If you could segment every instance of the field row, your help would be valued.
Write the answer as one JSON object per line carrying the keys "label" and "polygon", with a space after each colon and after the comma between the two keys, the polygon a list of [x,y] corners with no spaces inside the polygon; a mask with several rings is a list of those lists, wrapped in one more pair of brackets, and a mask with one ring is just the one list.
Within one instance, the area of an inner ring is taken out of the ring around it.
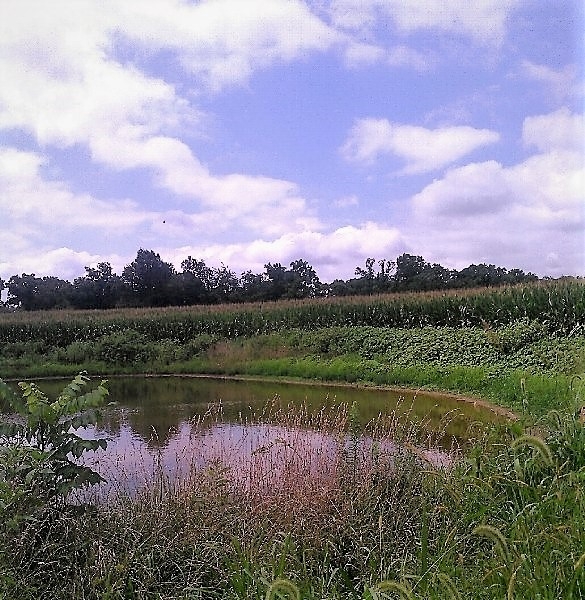
{"label": "field row", "polygon": [[47,346],[65,347],[76,341],[85,342],[126,330],[136,331],[150,341],[170,339],[183,344],[200,335],[210,335],[229,339],[294,329],[313,330],[326,327],[345,327],[362,326],[411,328],[429,326],[439,327],[502,326],[524,319],[538,322],[550,332],[574,335],[585,331],[585,285],[578,281],[535,284],[463,293],[421,294],[374,296],[368,298],[307,300],[302,302],[271,303],[223,307],[182,309],[75,312],[70,311],[29,314],[0,314],[0,340],[3,344],[21,342],[41,342]]}

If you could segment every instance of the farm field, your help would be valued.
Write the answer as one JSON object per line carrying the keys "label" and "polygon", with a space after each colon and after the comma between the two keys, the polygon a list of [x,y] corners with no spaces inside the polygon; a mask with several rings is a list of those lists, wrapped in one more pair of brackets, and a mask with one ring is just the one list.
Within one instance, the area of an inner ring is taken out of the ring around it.
{"label": "farm field", "polygon": [[83,369],[94,375],[141,373],[195,373],[300,378],[355,383],[440,389],[485,397],[510,408],[540,414],[571,396],[571,378],[585,369],[585,285],[578,280],[459,292],[411,294],[269,303],[252,305],[106,311],[65,311],[0,314],[0,376],[8,378],[73,375]]}
{"label": "farm field", "polygon": [[[356,404],[317,417],[291,409],[270,417],[278,426],[308,427],[340,437],[335,463],[326,473],[303,471],[312,450],[300,440],[291,442],[296,459],[285,475],[267,491],[262,487],[271,466],[267,460],[251,479],[251,488],[241,489],[221,463],[193,472],[184,487],[169,485],[162,467],[151,487],[136,496],[123,493],[108,505],[71,506],[58,494],[42,501],[35,486],[45,476],[24,468],[17,454],[4,453],[0,478],[0,509],[4,514],[0,547],[0,598],[179,598],[373,600],[388,598],[585,598],[585,497],[582,492],[585,469],[585,429],[582,413],[585,363],[585,285],[574,281],[459,293],[392,296],[250,306],[81,313],[0,314],[0,378],[72,376],[84,368],[95,378],[116,373],[195,373],[317,381],[455,391],[513,409],[519,419],[471,431],[472,449],[463,454],[455,450],[449,468],[430,464],[421,456],[418,431],[392,419],[373,422],[364,430],[356,428]],[[377,450],[385,439],[392,439],[405,451],[388,457]],[[370,454],[357,452],[365,432],[375,440]],[[19,480],[18,467],[30,474]]]}

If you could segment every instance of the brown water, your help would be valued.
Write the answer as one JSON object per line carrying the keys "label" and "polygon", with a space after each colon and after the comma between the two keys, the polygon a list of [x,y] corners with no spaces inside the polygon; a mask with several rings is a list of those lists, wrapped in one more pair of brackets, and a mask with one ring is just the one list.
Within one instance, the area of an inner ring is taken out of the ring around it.
{"label": "brown water", "polygon": [[[166,482],[177,482],[212,465],[219,465],[241,483],[260,477],[269,486],[288,475],[297,474],[328,476],[334,468],[340,453],[351,444],[350,436],[335,429],[334,424],[347,417],[348,407],[355,403],[356,429],[366,428],[358,450],[363,458],[372,453],[374,423],[392,420],[403,422],[414,432],[422,455],[435,464],[448,461],[450,448],[465,444],[470,423],[493,421],[496,417],[491,411],[450,398],[366,388],[274,383],[193,377],[123,377],[109,381],[110,398],[117,404],[104,408],[99,426],[84,431],[84,436],[108,438],[107,450],[99,451],[86,460],[110,482],[101,490],[121,489],[131,491],[152,483],[163,475]],[[376,443],[385,453],[397,452],[396,443],[385,434]],[[50,395],[60,392],[64,383],[48,381],[39,386]]]}

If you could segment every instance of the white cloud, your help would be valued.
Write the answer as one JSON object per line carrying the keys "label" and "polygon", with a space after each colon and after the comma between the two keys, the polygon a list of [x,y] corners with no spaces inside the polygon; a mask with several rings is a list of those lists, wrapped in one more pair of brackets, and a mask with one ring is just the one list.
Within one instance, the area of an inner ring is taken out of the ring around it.
{"label": "white cloud", "polygon": [[359,199],[355,194],[350,196],[345,196],[334,201],[334,206],[341,208],[346,208],[359,205]]}
{"label": "white cloud", "polygon": [[353,68],[358,68],[364,66],[368,66],[382,61],[387,55],[386,51],[383,47],[369,43],[357,42],[353,42],[348,45],[345,54],[345,60],[348,67]]}
{"label": "white cloud", "polygon": [[359,119],[352,129],[347,140],[341,150],[344,157],[351,162],[372,163],[383,154],[391,154],[405,160],[407,164],[402,171],[405,175],[426,172],[438,169],[454,162],[478,148],[499,141],[499,133],[484,129],[477,129],[467,126],[454,126],[431,129],[415,126],[392,123],[386,119]]}
{"label": "white cloud", "polygon": [[128,128],[115,138],[100,136],[93,146],[97,156],[115,168],[124,169],[145,166],[153,169],[160,185],[183,197],[199,200],[204,213],[216,213],[215,219],[223,230],[235,224],[240,228],[267,235],[278,234],[291,229],[302,229],[319,226],[317,220],[308,208],[305,200],[299,196],[297,186],[291,182],[267,177],[236,174],[213,176],[198,160],[187,145],[177,139],[161,136],[141,138],[141,131]]}
{"label": "white cloud", "polygon": [[85,266],[95,266],[101,262],[109,262],[115,272],[121,273],[124,266],[134,258],[126,259],[115,254],[107,255],[100,255],[82,251],[76,251],[68,247],[49,248],[41,250],[28,248],[20,254],[13,255],[10,261],[0,261],[0,276],[4,277],[6,281],[13,275],[19,275],[23,273],[34,274],[38,277],[54,276],[71,281],[85,274]]}
{"label": "white cloud", "polygon": [[534,156],[517,165],[507,168],[494,161],[472,164],[450,170],[443,179],[435,181],[427,186],[413,198],[416,215],[421,219],[437,224],[436,219],[441,220],[441,232],[445,224],[456,224],[462,233],[475,231],[474,222],[479,223],[484,216],[495,216],[501,219],[499,233],[515,238],[508,226],[513,223],[519,231],[532,226],[540,227],[545,226],[555,235],[565,230],[570,231],[583,227],[583,204],[585,197],[585,171],[582,160],[574,153],[553,152]]}
{"label": "white cloud", "polygon": [[[339,37],[315,17],[301,1],[252,0],[245,3],[213,0],[192,4],[171,0],[108,2],[105,6],[86,1],[55,3],[50,10],[39,11],[36,2],[6,2],[0,10],[0,67],[8,84],[0,86],[0,128],[21,128],[31,133],[42,147],[87,145],[94,160],[116,171],[145,167],[151,169],[158,184],[176,194],[200,202],[203,214],[199,217],[209,224],[213,219],[223,229],[237,221],[239,227],[268,235],[278,235],[291,228],[320,227],[293,183],[267,177],[236,174],[214,176],[173,133],[188,125],[191,132],[199,126],[200,114],[167,82],[143,73],[130,63],[115,62],[112,50],[122,39],[137,42],[147,51],[169,50],[175,52],[178,61],[214,89],[244,81],[254,70],[278,61],[287,61],[330,46]],[[76,197],[77,220],[104,222],[116,208],[102,205],[97,215],[90,205],[97,201]],[[42,207],[48,219],[57,206],[71,204],[63,185],[44,182],[44,188],[50,187],[52,201]],[[137,218],[135,207],[129,206],[118,222]],[[27,210],[26,202],[19,207],[21,213]],[[210,220],[210,211],[221,214]],[[38,203],[29,193],[29,203]]]}
{"label": "white cloud", "polygon": [[336,278],[352,278],[356,266],[362,266],[366,258],[371,256],[393,258],[403,252],[406,247],[402,235],[398,229],[373,223],[366,223],[360,226],[346,226],[330,232],[309,231],[285,234],[272,240],[260,239],[247,243],[206,246],[186,246],[176,249],[161,250],[161,255],[178,266],[182,260],[189,255],[203,260],[210,265],[217,266],[222,262],[238,274],[249,269],[256,273],[262,272],[266,262],[279,262],[286,265],[299,258],[306,260],[314,267],[322,282],[330,281]]}
{"label": "white cloud", "polygon": [[111,231],[126,232],[143,223],[148,222],[156,218],[153,214],[140,210],[135,202],[127,201],[104,202],[93,198],[87,194],[73,194],[62,182],[45,180],[41,173],[41,167],[44,163],[43,157],[35,153],[0,147],[0,215],[5,226],[12,222],[26,224],[25,229],[30,232],[34,229],[36,236],[41,238],[53,234],[46,230],[57,223],[59,230],[87,227]]}
{"label": "white cloud", "polygon": [[325,50],[342,39],[340,35],[315,16],[301,0],[247,0],[241,3],[230,0],[207,0],[196,4],[164,0],[149,0],[148,4],[140,0],[127,1],[123,3],[114,3],[112,7],[122,15],[118,27],[120,34],[150,48],[157,47],[173,49],[183,67],[200,78],[211,89],[216,91],[227,85],[244,83],[255,70],[266,67],[276,62],[288,62],[312,52]]}
{"label": "white cloud", "polygon": [[396,67],[409,67],[419,71],[423,71],[428,69],[435,64],[436,60],[427,51],[426,55],[418,51],[403,45],[391,47],[388,51],[386,61],[389,66]]}
{"label": "white cloud", "polygon": [[107,12],[93,3],[83,2],[64,2],[52,4],[51,10],[39,10],[38,2],[5,2],[0,11],[0,64],[5,82],[0,89],[0,127],[20,127],[32,133],[41,145],[52,144],[66,146],[78,143],[86,143],[100,132],[110,132],[128,122],[155,130],[178,120],[176,116],[188,112],[186,102],[177,97],[171,85],[159,79],[147,76],[131,66],[124,66],[108,57],[108,52],[111,42],[105,21]]}
{"label": "white cloud", "polygon": [[345,61],[347,66],[351,68],[359,68],[372,65],[377,63],[399,68],[411,68],[417,71],[425,71],[435,64],[435,59],[409,47],[402,45],[395,46],[388,49],[377,45],[360,42],[350,42],[347,47],[345,53]]}
{"label": "white cloud", "polygon": [[572,150],[576,152],[581,152],[585,157],[585,115],[573,114],[566,107],[549,114],[528,117],[524,120],[522,136],[524,143],[528,146],[533,146],[542,151],[546,151],[554,149]]}
{"label": "white cloud", "polygon": [[518,4],[518,0],[476,0],[472,2],[465,0],[397,0],[331,0],[330,11],[333,23],[337,26],[349,30],[370,30],[375,26],[376,22],[384,18],[392,20],[399,30],[407,34],[415,31],[428,29],[464,36],[481,45],[499,45],[505,37],[507,20],[510,13]]}
{"label": "white cloud", "polygon": [[88,194],[75,194],[62,182],[45,179],[41,171],[45,161],[39,154],[0,147],[0,219],[6,227],[10,226],[22,236],[42,241],[57,240],[63,231],[75,232],[81,228],[93,232],[101,230],[111,236],[129,237],[140,232],[149,240],[174,239],[178,241],[189,239],[195,231],[203,231],[205,239],[234,227],[257,235],[278,236],[288,231],[320,230],[321,224],[298,195],[295,185],[284,181],[235,175],[218,178],[208,176],[190,178],[188,173],[177,173],[194,184],[202,186],[204,209],[191,213],[176,209],[144,210],[135,202],[128,200],[99,200]]}
{"label": "white cloud", "polygon": [[[567,272],[585,274],[585,164],[582,152],[578,150],[562,125],[574,121],[565,110],[549,115],[526,118],[524,125],[525,139],[534,143],[533,137],[539,140],[538,148],[546,151],[532,156],[517,164],[507,167],[495,161],[476,163],[449,170],[443,178],[428,185],[413,198],[414,220],[411,234],[405,236],[412,244],[417,238],[424,254],[439,262],[446,260],[459,267],[453,257],[464,256],[468,262],[490,262],[509,267],[519,267],[541,274],[560,275]],[[554,126],[560,126],[558,135]]]}
{"label": "white cloud", "polygon": [[511,10],[518,4],[518,0],[476,0],[472,2],[465,0],[451,0],[447,2],[440,0],[392,0],[380,3],[386,6],[386,10],[391,11],[399,27],[407,32],[429,28],[467,36],[480,44],[498,44],[502,42],[506,31],[506,21]]}
{"label": "white cloud", "polygon": [[577,70],[575,65],[570,64],[559,70],[555,70],[547,65],[540,64],[524,59],[520,65],[521,74],[525,77],[541,83],[545,86],[547,93],[551,93],[556,103],[561,103],[570,96],[582,94],[584,91],[579,89],[576,83],[577,75]]}

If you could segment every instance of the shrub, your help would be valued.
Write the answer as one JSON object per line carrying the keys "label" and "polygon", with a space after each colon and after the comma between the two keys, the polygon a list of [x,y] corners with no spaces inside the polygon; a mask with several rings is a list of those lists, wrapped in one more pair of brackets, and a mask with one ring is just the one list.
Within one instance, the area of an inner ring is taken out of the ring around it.
{"label": "shrub", "polygon": [[75,463],[86,451],[107,447],[104,439],[84,440],[74,432],[81,427],[96,423],[97,417],[96,408],[102,404],[108,393],[104,380],[93,390],[82,393],[90,378],[81,372],[71,383],[66,386],[55,400],[51,401],[34,383],[19,382],[23,396],[19,396],[0,378],[0,406],[12,412],[0,421],[0,513],[5,513],[6,517],[16,517],[29,509],[57,498],[63,498],[73,489],[103,481],[101,476],[88,467]]}
{"label": "shrub", "polygon": [[153,348],[144,335],[132,329],[115,332],[101,337],[96,346],[96,358],[110,364],[120,365],[134,363],[134,362],[145,363],[152,359],[155,353]]}

